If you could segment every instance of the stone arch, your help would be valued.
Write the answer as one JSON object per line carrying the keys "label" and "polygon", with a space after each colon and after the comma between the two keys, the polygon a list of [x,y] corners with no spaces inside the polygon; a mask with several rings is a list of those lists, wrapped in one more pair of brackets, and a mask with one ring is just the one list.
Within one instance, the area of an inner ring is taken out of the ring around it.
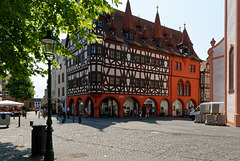
{"label": "stone arch", "polygon": [[123,108],[124,116],[137,116],[138,112],[139,114],[139,110],[141,106],[141,105],[138,99],[134,97],[130,97],[126,98],[123,102]]}
{"label": "stone arch", "polygon": [[177,99],[173,102],[172,107],[172,116],[181,116],[183,113],[184,104],[182,100],[181,99]]}
{"label": "stone arch", "polygon": [[169,101],[165,98],[161,101],[160,105],[160,109],[162,113],[163,111],[167,117],[169,114]]}
{"label": "stone arch", "polygon": [[114,116],[118,117],[119,115],[120,104],[118,100],[115,97],[111,96],[107,96],[103,98],[100,103],[99,108],[99,116],[102,117],[114,117]]}
{"label": "stone arch", "polygon": [[155,116],[157,112],[158,107],[157,102],[154,98],[150,97],[149,97],[145,99],[143,103],[142,112],[143,110],[143,118],[145,115],[145,113],[148,108],[149,111],[149,115],[151,116]]}

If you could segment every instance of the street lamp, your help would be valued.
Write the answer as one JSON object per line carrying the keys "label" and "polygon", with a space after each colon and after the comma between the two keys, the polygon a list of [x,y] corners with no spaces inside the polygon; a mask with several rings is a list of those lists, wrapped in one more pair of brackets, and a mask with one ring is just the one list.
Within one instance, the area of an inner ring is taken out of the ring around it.
{"label": "street lamp", "polygon": [[52,113],[51,96],[51,68],[52,62],[54,58],[55,52],[56,40],[53,39],[51,35],[51,31],[47,31],[47,37],[45,37],[41,40],[43,44],[44,50],[44,54],[48,62],[48,111],[47,128],[47,134],[46,145],[46,149],[44,159],[46,161],[53,161],[54,159],[54,154],[52,140],[52,134],[53,130],[51,124],[52,126],[52,121],[51,117]]}

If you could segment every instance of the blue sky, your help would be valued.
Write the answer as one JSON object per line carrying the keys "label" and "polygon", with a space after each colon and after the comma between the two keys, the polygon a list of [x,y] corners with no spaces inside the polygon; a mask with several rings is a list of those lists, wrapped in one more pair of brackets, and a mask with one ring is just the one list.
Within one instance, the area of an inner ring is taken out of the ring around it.
{"label": "blue sky", "polygon": [[[224,34],[224,0],[130,0],[131,10],[133,15],[138,16],[144,19],[154,22],[156,14],[157,8],[155,7],[159,6],[158,10],[160,18],[161,25],[177,30],[181,27],[183,31],[184,23],[186,23],[186,28],[194,47],[195,51],[200,58],[204,60],[208,57],[207,51],[211,47],[210,42],[213,37],[217,43],[223,38]],[[36,76],[31,78],[34,82],[35,90],[35,97],[43,97],[46,86],[47,76],[43,78],[40,76]],[[127,0],[120,0],[123,4],[118,6],[117,10],[125,11]],[[113,0],[108,0],[111,5]],[[65,38],[65,35],[61,35],[61,38]]]}

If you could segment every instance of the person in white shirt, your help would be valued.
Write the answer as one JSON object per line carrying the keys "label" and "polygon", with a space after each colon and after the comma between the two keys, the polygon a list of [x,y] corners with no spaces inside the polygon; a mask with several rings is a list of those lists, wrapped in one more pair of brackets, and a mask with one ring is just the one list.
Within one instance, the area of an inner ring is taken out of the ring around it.
{"label": "person in white shirt", "polygon": [[70,113],[70,108],[68,106],[67,110],[67,114],[69,119]]}

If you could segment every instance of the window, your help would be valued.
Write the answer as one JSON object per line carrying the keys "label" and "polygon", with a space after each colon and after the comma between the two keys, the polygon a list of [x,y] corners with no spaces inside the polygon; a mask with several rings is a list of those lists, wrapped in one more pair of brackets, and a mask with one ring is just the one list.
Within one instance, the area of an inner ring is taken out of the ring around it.
{"label": "window", "polygon": [[191,94],[191,87],[189,82],[188,80],[185,84],[185,88],[184,95],[186,96],[190,96]]}
{"label": "window", "polygon": [[120,85],[120,77],[116,77],[116,85]]}
{"label": "window", "polygon": [[145,86],[145,80],[141,80],[140,83],[140,85],[143,89]]}
{"label": "window", "polygon": [[100,83],[102,82],[102,77],[101,73],[98,73],[97,76],[97,82]]}
{"label": "window", "polygon": [[155,86],[154,82],[155,81],[150,81],[150,88],[154,88],[154,84]]}
{"label": "window", "polygon": [[58,84],[60,84],[60,75],[58,75]]}
{"label": "window", "polygon": [[58,97],[60,97],[60,88],[58,88]]}
{"label": "window", "polygon": [[62,96],[64,96],[64,87],[62,87]]}
{"label": "window", "polygon": [[140,63],[140,57],[141,56],[137,55],[135,57],[136,62],[139,63]]}
{"label": "window", "polygon": [[159,64],[160,60],[158,59],[155,60],[155,65],[158,66],[159,66]]}
{"label": "window", "polygon": [[96,53],[96,46],[91,46],[91,53],[94,54]]}
{"label": "window", "polygon": [[135,87],[140,87],[140,80],[139,79],[135,79]]}
{"label": "window", "polygon": [[102,46],[97,46],[97,51],[100,56],[102,53]]}
{"label": "window", "polygon": [[177,70],[181,71],[181,63],[179,62],[175,62],[175,70]]}
{"label": "window", "polygon": [[103,28],[103,21],[102,20],[98,20],[98,26],[99,28]]}
{"label": "window", "polygon": [[189,65],[189,71],[193,73],[195,73],[195,65]]}
{"label": "window", "polygon": [[96,83],[97,79],[96,81],[96,74],[94,73],[92,74],[91,75],[91,81],[92,83]]}
{"label": "window", "polygon": [[234,86],[234,54],[233,47],[232,47],[229,54],[229,92],[233,92]]}
{"label": "window", "polygon": [[153,65],[155,65],[155,58],[151,58],[150,60],[150,64]]}
{"label": "window", "polygon": [[182,80],[180,80],[178,81],[177,92],[178,96],[183,96],[183,90],[184,92],[183,87],[184,85]]}
{"label": "window", "polygon": [[116,57],[117,59],[121,59],[121,52],[120,51],[116,51]]}
{"label": "window", "polygon": [[140,27],[136,27],[137,32],[141,32],[141,28]]}
{"label": "window", "polygon": [[114,50],[110,50],[110,58],[113,58],[114,60],[115,56],[115,51]]}
{"label": "window", "polygon": [[130,33],[125,33],[123,34],[125,38],[131,41],[135,40],[134,39],[134,35]]}
{"label": "window", "polygon": [[110,85],[114,85],[114,77],[110,77],[109,80],[110,78]]}
{"label": "window", "polygon": [[64,82],[64,73],[62,73],[62,82]]}
{"label": "window", "polygon": [[178,63],[178,70],[181,70],[181,63]]}
{"label": "window", "polygon": [[175,62],[175,70],[178,70],[178,64],[179,63]]}
{"label": "window", "polygon": [[140,59],[141,59],[141,63],[144,64],[145,62],[145,57],[141,56]]}

